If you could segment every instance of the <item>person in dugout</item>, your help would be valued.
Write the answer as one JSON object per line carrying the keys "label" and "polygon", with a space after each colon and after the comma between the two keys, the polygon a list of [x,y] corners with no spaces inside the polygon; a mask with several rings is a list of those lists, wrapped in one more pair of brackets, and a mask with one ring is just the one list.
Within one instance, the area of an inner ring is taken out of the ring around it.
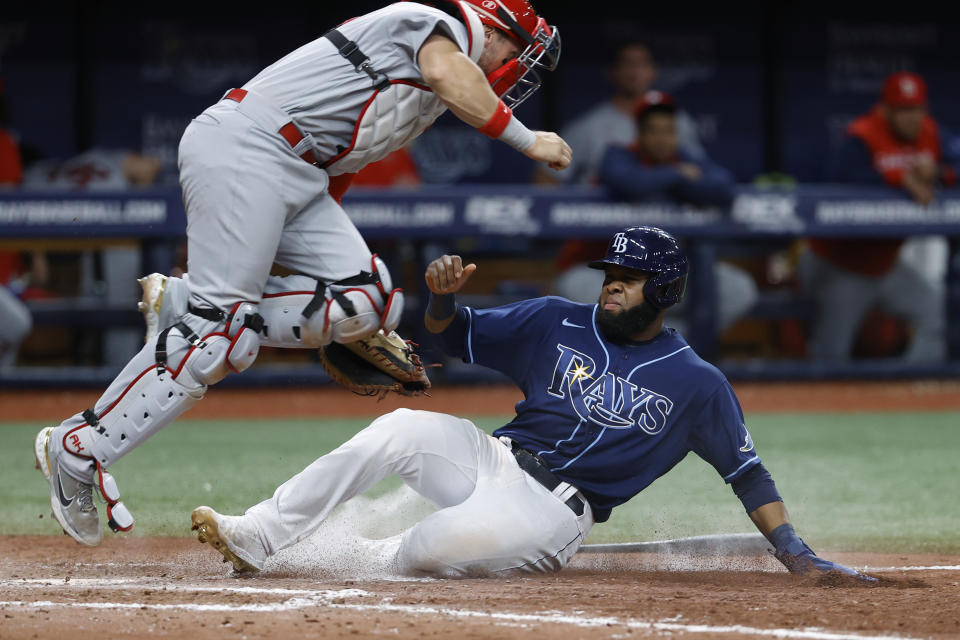
{"label": "person in dugout", "polygon": [[[635,108],[637,136],[631,145],[611,145],[606,149],[599,167],[599,183],[607,187],[613,197],[630,202],[664,202],[701,207],[717,207],[728,209],[733,202],[735,181],[731,172],[709,159],[705,154],[696,157],[681,144],[678,123],[678,106],[671,95],[661,91],[647,91]],[[758,299],[757,285],[752,275],[740,267],[725,261],[717,261],[713,268],[713,285],[716,292],[715,329],[718,335],[723,333],[752,308]],[[558,295],[583,302],[589,301],[578,297],[600,283],[595,271],[582,264],[563,271],[553,285]],[[672,325],[683,328],[684,305],[678,305],[669,319]]]}
{"label": "person in dugout", "polygon": [[[944,296],[942,283],[932,282],[922,274],[916,265],[902,259],[901,251],[905,238],[809,238],[809,251],[802,255],[798,267],[798,275],[805,293],[816,303],[817,313],[810,331],[808,354],[817,359],[842,360],[849,358],[861,325],[871,310],[877,308],[903,319],[911,329],[912,336],[903,356],[909,362],[933,362],[942,360],[946,354]],[[911,72],[896,72],[885,79],[880,100],[870,111],[851,122],[832,171],[834,182],[896,187],[920,205],[927,206],[933,202],[938,189],[956,186],[959,159],[943,141],[940,128],[929,112],[927,87],[923,77]]]}

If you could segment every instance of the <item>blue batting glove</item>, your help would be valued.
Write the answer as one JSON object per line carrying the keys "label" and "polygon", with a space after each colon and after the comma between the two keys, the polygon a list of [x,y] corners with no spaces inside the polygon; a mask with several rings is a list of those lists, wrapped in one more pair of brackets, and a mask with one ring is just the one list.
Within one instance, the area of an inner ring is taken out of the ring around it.
{"label": "blue batting glove", "polygon": [[771,533],[771,540],[776,548],[774,555],[791,573],[802,575],[808,574],[812,571],[826,572],[837,571],[870,582],[876,582],[877,579],[836,563],[821,558],[814,553],[811,548],[797,536],[792,526],[788,524],[783,524]]}

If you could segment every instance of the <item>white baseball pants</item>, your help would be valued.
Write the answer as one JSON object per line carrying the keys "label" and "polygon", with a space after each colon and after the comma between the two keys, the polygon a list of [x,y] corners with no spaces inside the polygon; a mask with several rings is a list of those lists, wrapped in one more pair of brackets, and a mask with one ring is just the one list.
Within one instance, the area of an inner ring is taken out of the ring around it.
{"label": "white baseball pants", "polygon": [[913,329],[913,337],[903,359],[909,362],[935,362],[944,360],[947,351],[946,340],[945,292],[943,287],[931,282],[914,266],[900,258],[892,270],[883,276],[871,277],[851,272],[834,265],[808,250],[801,256],[797,271],[805,292],[817,303],[817,315],[811,329],[809,349],[811,358],[825,360],[848,360],[862,322],[872,305],[879,304],[886,310],[905,318]]}
{"label": "white baseball pants", "polygon": [[320,458],[278,488],[272,497],[250,508],[245,514],[256,526],[269,556],[311,535],[336,506],[365,491],[386,476],[395,474],[440,509],[397,536],[380,542],[384,569],[444,576],[480,575],[510,570],[541,572],[561,569],[576,552],[594,524],[589,504],[579,518],[566,504],[521,469],[508,446],[478,429],[470,421],[446,414],[401,409],[381,417],[337,449]]}

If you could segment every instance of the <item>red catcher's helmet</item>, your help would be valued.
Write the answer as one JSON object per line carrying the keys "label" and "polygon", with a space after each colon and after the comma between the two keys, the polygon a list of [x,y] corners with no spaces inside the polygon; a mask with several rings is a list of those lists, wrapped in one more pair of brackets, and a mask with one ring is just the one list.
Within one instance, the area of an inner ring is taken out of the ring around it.
{"label": "red catcher's helmet", "polygon": [[538,89],[542,82],[537,69],[553,71],[559,62],[561,43],[558,29],[539,17],[528,0],[462,0],[477,13],[482,23],[502,31],[525,46],[519,56],[489,74],[487,78],[495,92],[509,107],[514,108],[523,102]]}

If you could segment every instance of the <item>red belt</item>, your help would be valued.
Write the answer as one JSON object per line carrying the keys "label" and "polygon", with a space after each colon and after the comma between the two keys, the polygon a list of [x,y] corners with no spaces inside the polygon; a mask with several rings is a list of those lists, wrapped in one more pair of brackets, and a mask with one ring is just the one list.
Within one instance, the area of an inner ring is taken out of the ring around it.
{"label": "red belt", "polygon": [[[279,133],[289,144],[293,148],[305,138],[292,121],[280,127]],[[224,97],[239,103],[243,101],[249,91],[242,89],[236,88],[229,91]],[[308,149],[299,156],[302,159],[312,165],[318,166],[318,163],[314,155],[312,150]]]}

